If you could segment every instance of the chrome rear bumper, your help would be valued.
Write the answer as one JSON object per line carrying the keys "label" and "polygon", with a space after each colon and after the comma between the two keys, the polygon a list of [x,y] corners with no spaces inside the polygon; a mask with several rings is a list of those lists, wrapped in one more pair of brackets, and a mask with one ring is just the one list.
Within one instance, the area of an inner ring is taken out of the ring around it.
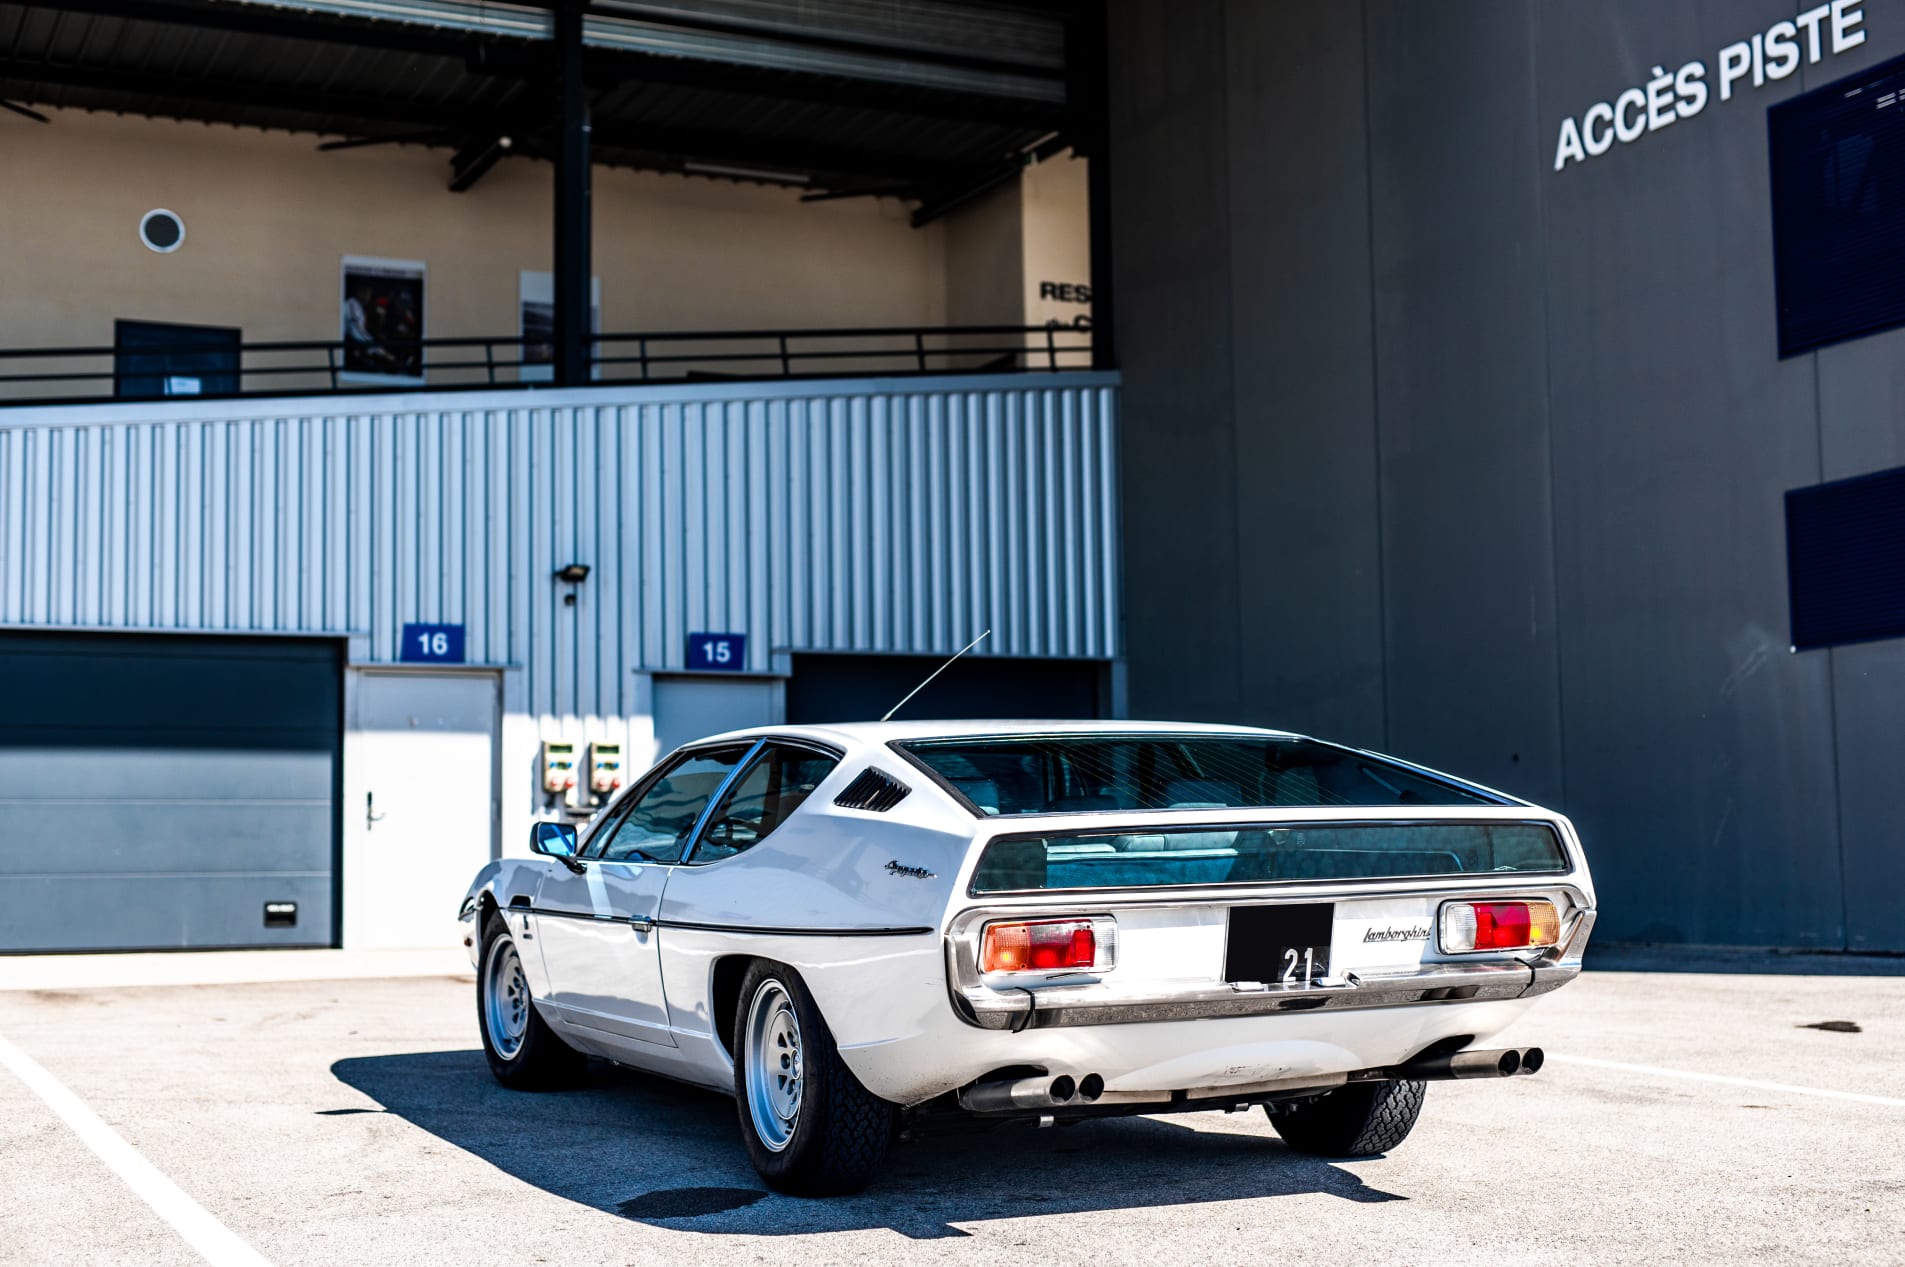
{"label": "chrome rear bumper", "polygon": [[1006,991],[977,986],[954,990],[955,1009],[966,1022],[984,1029],[1018,1031],[1028,1029],[1273,1015],[1298,1011],[1354,1010],[1448,1003],[1529,998],[1550,992],[1578,976],[1595,911],[1578,910],[1558,946],[1518,960],[1477,963],[1433,963],[1407,974],[1355,977],[1338,984],[1241,988],[1227,984],[1158,992],[1124,991],[1108,981],[1077,985],[1056,984]]}

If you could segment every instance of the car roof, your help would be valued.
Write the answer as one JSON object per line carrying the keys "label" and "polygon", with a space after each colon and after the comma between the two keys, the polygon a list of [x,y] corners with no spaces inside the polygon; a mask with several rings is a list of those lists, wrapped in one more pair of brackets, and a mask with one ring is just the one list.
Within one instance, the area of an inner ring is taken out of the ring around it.
{"label": "car roof", "polygon": [[704,741],[769,736],[807,737],[836,744],[871,745],[900,740],[948,739],[1021,736],[1158,735],[1225,735],[1297,738],[1292,732],[1223,724],[1160,721],[1096,720],[979,719],[881,722],[875,721],[757,727],[708,736]]}
{"label": "car roof", "polygon": [[[806,738],[833,748],[860,751],[895,741],[946,740],[1043,736],[1116,736],[1157,735],[1254,737],[1313,741],[1312,737],[1298,732],[1227,724],[1174,721],[1023,719],[876,721],[755,727],[708,736],[689,745],[770,737]],[[1529,803],[1495,789],[1424,766],[1372,752],[1370,756],[1453,784],[1477,790],[1508,804],[1525,805]]]}

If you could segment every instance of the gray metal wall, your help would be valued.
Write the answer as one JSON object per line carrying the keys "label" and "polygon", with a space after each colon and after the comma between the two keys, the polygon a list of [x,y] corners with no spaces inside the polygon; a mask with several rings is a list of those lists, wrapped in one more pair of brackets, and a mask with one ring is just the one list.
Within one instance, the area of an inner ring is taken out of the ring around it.
{"label": "gray metal wall", "polygon": [[1904,333],[1885,334],[1782,362],[1776,354],[1765,108],[1905,51],[1905,13],[1868,1],[1864,43],[1585,163],[1552,171],[1560,119],[1698,57],[1716,86],[1716,51],[1796,12],[1786,2],[1606,0],[1180,5],[1142,0],[1112,5],[1113,231],[1124,398],[1128,684],[1132,711],[1273,723],[1388,749],[1565,809],[1580,822],[1604,890],[1603,936],[1682,942],[1905,949],[1905,827],[1895,773],[1905,767],[1905,646],[1898,642],[1795,655],[1788,652],[1782,495],[1788,488],[1905,463]]}
{"label": "gray metal wall", "polygon": [[[0,410],[0,626],[353,634],[368,638],[358,663],[392,663],[403,622],[465,623],[470,663],[527,670],[526,711],[549,718],[637,714],[635,673],[680,671],[689,630],[748,634],[747,670],[770,671],[772,653],[802,650],[950,654],[988,625],[995,632],[976,654],[1104,659],[1117,655],[1114,376],[1079,374],[790,383]],[[570,561],[593,568],[570,608],[551,573]]]}

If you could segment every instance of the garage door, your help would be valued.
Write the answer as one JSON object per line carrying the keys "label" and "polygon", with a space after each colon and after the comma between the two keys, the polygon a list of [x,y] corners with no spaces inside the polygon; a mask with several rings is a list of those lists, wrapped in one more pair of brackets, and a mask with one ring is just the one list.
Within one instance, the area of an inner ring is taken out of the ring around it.
{"label": "garage door", "polygon": [[[1106,715],[1104,682],[1108,666],[1098,661],[1021,659],[966,656],[952,663],[900,709],[894,720],[1001,719],[1091,719]],[[787,720],[796,724],[877,720],[944,663],[944,657],[817,654],[795,654],[786,695]]]}
{"label": "garage door", "polygon": [[0,633],[0,886],[0,950],[71,950],[332,944],[341,673],[335,643],[276,639]]}

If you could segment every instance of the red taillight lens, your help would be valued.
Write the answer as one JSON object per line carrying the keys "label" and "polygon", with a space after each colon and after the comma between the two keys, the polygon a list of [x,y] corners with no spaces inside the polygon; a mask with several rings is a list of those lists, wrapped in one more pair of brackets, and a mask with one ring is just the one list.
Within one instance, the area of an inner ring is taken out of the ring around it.
{"label": "red taillight lens", "polygon": [[1094,967],[1097,959],[1097,941],[1091,921],[1044,921],[1015,923],[993,923],[984,928],[979,966],[982,972],[1043,971]]}
{"label": "red taillight lens", "polygon": [[1479,904],[1475,908],[1476,920],[1476,949],[1520,948],[1529,944],[1531,921],[1527,905],[1522,903]]}
{"label": "red taillight lens", "polygon": [[1554,903],[1542,900],[1500,902],[1453,902],[1443,906],[1441,922],[1441,946],[1444,952],[1461,953],[1477,951],[1523,949],[1554,945],[1558,941],[1559,927],[1558,911]]}

